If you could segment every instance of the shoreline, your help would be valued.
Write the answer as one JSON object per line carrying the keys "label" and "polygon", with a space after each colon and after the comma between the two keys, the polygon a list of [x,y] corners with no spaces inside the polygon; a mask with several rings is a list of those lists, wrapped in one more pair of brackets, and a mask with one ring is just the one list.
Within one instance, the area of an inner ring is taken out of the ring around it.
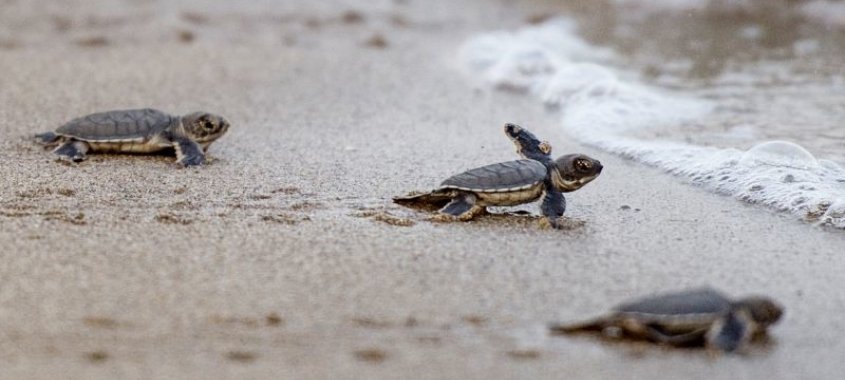
{"label": "shoreline", "polygon": [[[421,4],[359,3],[363,23],[327,22],[309,30],[307,16],[294,22],[254,24],[255,43],[244,37],[218,42],[205,25],[195,27],[196,41],[121,46],[119,34],[109,46],[51,50],[22,47],[0,55],[7,83],[0,88],[2,152],[0,199],[0,332],[0,378],[278,378],[496,378],[646,378],[658,373],[667,378],[711,379],[756,378],[835,378],[844,366],[837,361],[845,352],[838,316],[845,313],[845,296],[833,292],[830,284],[845,283],[841,251],[845,236],[794,221],[788,217],[689,186],[657,170],[569,141],[558,128],[559,119],[529,97],[477,87],[452,63],[463,38],[485,30],[516,27],[552,6],[523,1],[514,5],[484,2]],[[584,224],[567,231],[540,230],[530,217],[487,217],[471,223],[439,224],[390,202],[392,196],[432,186],[458,170],[516,158],[512,144],[500,131],[505,122],[520,124],[551,143],[555,153],[582,152],[600,160],[606,168],[598,179],[568,197],[567,217]],[[754,349],[749,356],[710,358],[702,353],[547,336],[546,323],[588,318],[627,298],[707,283],[733,296],[762,292],[786,305],[786,318],[771,330],[775,344]],[[154,107],[179,114],[203,108],[221,113],[233,124],[228,134],[209,148],[214,163],[195,170],[175,170],[170,157],[96,155],[77,167],[56,164],[47,152],[17,139],[88,111],[122,107],[129,104]],[[317,6],[302,13],[337,21],[344,11]],[[409,226],[395,225],[373,217],[381,212],[414,222]],[[365,44],[376,33],[386,39],[383,48]],[[148,26],[142,23],[119,30],[128,34]],[[470,15],[463,21],[448,16],[458,10]],[[83,15],[97,6],[90,3],[76,11]],[[287,35],[297,36],[294,45],[283,44]],[[391,21],[397,14],[406,20],[404,26]]]}

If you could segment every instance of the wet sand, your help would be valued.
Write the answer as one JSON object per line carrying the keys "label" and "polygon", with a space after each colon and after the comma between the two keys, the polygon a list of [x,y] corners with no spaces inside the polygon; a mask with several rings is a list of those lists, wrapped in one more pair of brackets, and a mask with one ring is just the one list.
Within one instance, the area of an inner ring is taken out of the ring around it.
{"label": "wet sand", "polygon": [[[564,378],[577,379],[622,378],[753,379],[837,378],[843,371],[845,297],[836,287],[845,282],[844,234],[796,222],[790,217],[705,192],[655,170],[575,144],[554,129],[558,119],[524,96],[475,87],[459,69],[454,53],[465,37],[484,30],[515,27],[554,6],[537,2],[360,2],[350,5],[259,2],[237,12],[196,1],[168,3],[130,2],[126,8],[74,1],[71,13],[30,2],[5,1],[0,49],[0,177],[0,378],[362,378]],[[571,228],[563,231],[539,230],[531,217],[489,217],[465,224],[431,224],[425,215],[390,204],[392,195],[429,188],[456,171],[516,157],[501,128],[505,122],[517,122],[551,141],[556,152],[584,152],[600,159],[606,168],[599,179],[568,197]],[[786,305],[787,315],[773,330],[773,341],[742,356],[713,357],[697,351],[673,351],[641,345],[607,344],[594,339],[549,337],[545,323],[589,317],[628,297],[708,283],[731,294],[766,293]],[[214,161],[199,169],[176,169],[170,157],[96,155],[78,166],[64,166],[23,137],[54,127],[75,116],[104,109],[150,106],[181,114],[201,109],[219,112],[233,123],[231,131],[209,149]]]}

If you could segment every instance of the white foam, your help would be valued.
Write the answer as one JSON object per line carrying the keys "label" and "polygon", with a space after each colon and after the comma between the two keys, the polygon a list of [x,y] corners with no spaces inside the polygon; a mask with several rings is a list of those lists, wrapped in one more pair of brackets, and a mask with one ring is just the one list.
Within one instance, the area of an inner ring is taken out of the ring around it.
{"label": "white foam", "polygon": [[643,8],[654,11],[691,11],[704,9],[712,3],[707,0],[614,0],[613,2],[617,5],[632,7]]}
{"label": "white foam", "polygon": [[826,0],[814,0],[803,4],[801,7],[801,11],[804,16],[812,19],[817,20],[826,25],[840,28],[845,27],[845,2],[837,2]]}
{"label": "white foam", "polygon": [[845,228],[845,169],[830,161],[816,159],[810,152],[795,144],[783,141],[763,142],[746,151],[736,149],[699,146],[673,141],[637,138],[636,134],[651,128],[682,127],[684,123],[705,118],[713,111],[714,104],[710,101],[642,85],[633,80],[620,79],[622,74],[605,63],[614,53],[588,44],[575,35],[572,23],[566,20],[555,20],[543,25],[530,27],[514,32],[498,32],[481,35],[466,42],[461,51],[461,57],[471,72],[493,86],[530,92],[545,104],[561,108],[563,130],[583,143],[655,166],[719,193],[793,213],[806,220]]}
{"label": "white foam", "polygon": [[[495,32],[479,36],[473,39],[472,43],[465,44],[461,53],[463,60],[473,72],[481,75],[484,80],[499,87],[520,90],[529,89],[533,85],[548,82],[549,76],[554,75],[566,63],[582,61],[596,61],[612,57],[610,50],[593,47],[574,35],[574,24],[567,20],[559,19],[535,27],[513,32]],[[557,59],[565,57],[566,62],[558,62]],[[562,29],[567,33],[559,33]]]}

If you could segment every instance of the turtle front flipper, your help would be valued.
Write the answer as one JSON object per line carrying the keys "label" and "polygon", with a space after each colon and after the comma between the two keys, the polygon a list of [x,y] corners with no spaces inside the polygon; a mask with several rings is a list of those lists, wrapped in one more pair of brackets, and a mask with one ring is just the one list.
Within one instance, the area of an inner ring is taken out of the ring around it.
{"label": "turtle front flipper", "polygon": [[548,142],[539,140],[534,134],[517,125],[508,123],[504,128],[505,133],[513,142],[517,149],[517,153],[524,158],[536,160],[545,163],[552,160],[551,155],[552,147]]}
{"label": "turtle front flipper", "polygon": [[559,218],[563,216],[566,208],[566,201],[563,193],[559,191],[550,183],[545,183],[545,195],[541,207],[541,213],[545,218],[541,223],[548,223],[552,228],[559,229],[563,227],[559,222]]}
{"label": "turtle front flipper", "polygon": [[177,163],[185,167],[201,165],[204,161],[205,157],[202,147],[194,141],[187,139],[178,139],[172,143],[177,155]]}
{"label": "turtle front flipper", "polygon": [[741,309],[731,311],[715,322],[707,333],[706,342],[708,348],[720,350],[726,352],[732,352],[746,345],[751,338],[754,328],[754,322],[747,311]]}
{"label": "turtle front flipper", "polygon": [[86,154],[90,148],[88,143],[80,141],[70,140],[57,147],[53,152],[62,160],[73,162],[80,162],[86,159]]}

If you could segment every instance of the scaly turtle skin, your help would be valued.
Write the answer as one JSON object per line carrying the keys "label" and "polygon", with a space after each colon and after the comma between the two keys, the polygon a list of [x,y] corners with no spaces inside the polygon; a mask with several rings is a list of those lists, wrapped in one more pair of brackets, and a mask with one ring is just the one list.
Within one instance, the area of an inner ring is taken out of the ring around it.
{"label": "scaly turtle skin", "polygon": [[547,142],[542,142],[526,130],[512,124],[506,124],[505,133],[515,143],[518,153],[526,159],[500,163],[473,169],[446,179],[438,188],[426,193],[418,193],[394,198],[394,202],[407,206],[428,209],[440,209],[437,219],[446,221],[455,220],[467,221],[484,212],[488,206],[512,206],[535,201],[543,197],[541,210],[546,222],[553,227],[560,228],[558,220],[564,213],[566,205],[563,192],[570,192],[578,189],[594,179],[601,173],[602,167],[600,162],[584,155],[576,154],[566,155],[554,160],[550,157],[551,147]]}
{"label": "scaly turtle skin", "polygon": [[777,322],[783,314],[783,308],[769,298],[756,296],[733,300],[710,288],[701,288],[672,293],[667,293],[641,299],[615,307],[610,315],[584,322],[572,324],[556,324],[549,327],[553,334],[568,334],[582,332],[599,332],[610,335],[614,331],[626,338],[641,340],[681,347],[688,346],[702,346],[727,352],[732,352],[745,346],[753,336],[765,334],[769,326]]}
{"label": "scaly turtle skin", "polygon": [[93,114],[74,119],[60,127],[56,131],[39,134],[35,136],[39,143],[48,146],[59,146],[53,151],[61,159],[73,162],[83,161],[87,152],[151,153],[173,149],[177,157],[177,163],[183,166],[191,166],[203,164],[208,146],[224,134],[229,129],[229,123],[224,117],[202,112],[193,113],[180,117],[172,116],[154,109],[139,109],[135,110],[119,110]]}

